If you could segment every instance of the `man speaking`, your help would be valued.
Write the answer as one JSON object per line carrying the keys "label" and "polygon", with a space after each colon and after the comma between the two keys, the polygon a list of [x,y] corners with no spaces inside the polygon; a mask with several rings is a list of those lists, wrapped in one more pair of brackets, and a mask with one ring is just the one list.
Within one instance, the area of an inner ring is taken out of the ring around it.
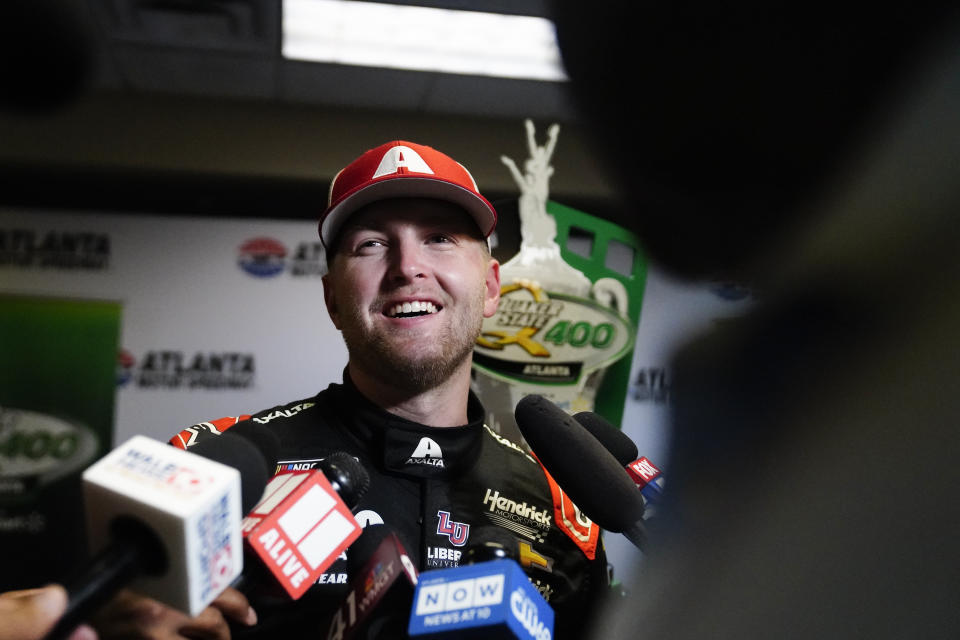
{"label": "man speaking", "polygon": [[[328,272],[323,278],[324,298],[330,318],[343,335],[350,356],[340,384],[332,384],[315,396],[236,419],[252,421],[272,430],[281,439],[280,469],[311,468],[331,453],[343,451],[357,458],[371,475],[370,487],[355,510],[362,521],[387,524],[398,536],[418,571],[457,566],[472,537],[485,530],[503,530],[514,539],[516,555],[537,589],[556,611],[556,637],[577,636],[586,623],[592,602],[607,586],[606,560],[595,524],[569,517],[575,508],[531,456],[483,425],[484,409],[470,389],[473,346],[484,318],[494,315],[500,298],[499,263],[491,257],[487,240],[498,217],[464,166],[429,146],[394,140],[366,152],[338,173],[331,186],[329,203],[318,228],[326,253]],[[250,594],[260,622],[248,631],[270,638],[282,633],[326,633],[329,617],[347,595],[346,561],[340,561],[298,601]],[[235,419],[187,429],[171,441],[180,446],[214,437]]]}

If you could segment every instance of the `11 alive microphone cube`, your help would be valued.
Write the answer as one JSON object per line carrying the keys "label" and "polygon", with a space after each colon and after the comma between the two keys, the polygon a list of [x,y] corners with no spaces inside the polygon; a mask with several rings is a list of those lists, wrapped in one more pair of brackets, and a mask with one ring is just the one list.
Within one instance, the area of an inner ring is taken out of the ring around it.
{"label": "11 alive microphone cube", "polygon": [[140,575],[130,587],[191,615],[197,615],[226,588],[242,572],[242,556],[240,475],[236,469],[175,448],[143,436],[135,436],[90,467],[83,474],[88,529],[92,546],[103,548],[109,543],[118,524],[132,519],[145,526],[157,541],[165,554],[166,569],[156,575]]}
{"label": "11 alive microphone cube", "polygon": [[437,570],[421,574],[414,597],[414,604],[408,628],[409,636],[419,638],[496,638],[534,640],[550,640],[553,634],[554,612],[532,584],[519,565],[511,559],[501,559],[475,564]]}
{"label": "11 alive microphone cube", "polygon": [[276,475],[268,484],[263,498],[243,521],[243,534],[249,549],[256,553],[291,598],[298,599],[360,534],[361,529],[350,510],[321,471],[309,470]]}

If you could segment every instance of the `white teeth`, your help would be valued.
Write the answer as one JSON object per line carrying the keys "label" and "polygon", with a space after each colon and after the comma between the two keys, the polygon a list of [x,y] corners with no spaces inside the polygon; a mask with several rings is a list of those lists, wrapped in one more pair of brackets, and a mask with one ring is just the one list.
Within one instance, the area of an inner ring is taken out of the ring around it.
{"label": "white teeth", "polygon": [[418,313],[423,313],[432,314],[437,312],[438,310],[432,302],[426,301],[411,301],[397,304],[389,310],[388,315],[391,317],[395,317],[401,314]]}

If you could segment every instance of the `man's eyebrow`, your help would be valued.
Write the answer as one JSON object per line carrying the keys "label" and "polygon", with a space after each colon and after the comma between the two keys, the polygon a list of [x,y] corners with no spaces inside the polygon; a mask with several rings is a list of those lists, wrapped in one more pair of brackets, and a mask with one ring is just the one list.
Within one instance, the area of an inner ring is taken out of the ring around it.
{"label": "man's eyebrow", "polygon": [[346,234],[352,232],[372,231],[376,231],[380,230],[378,226],[366,224],[349,223],[344,225],[341,229],[340,233],[341,235]]}

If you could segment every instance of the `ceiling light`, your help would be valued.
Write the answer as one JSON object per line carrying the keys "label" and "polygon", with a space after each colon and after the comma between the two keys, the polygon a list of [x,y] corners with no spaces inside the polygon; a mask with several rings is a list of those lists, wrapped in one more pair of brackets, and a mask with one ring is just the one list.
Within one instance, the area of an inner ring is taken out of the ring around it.
{"label": "ceiling light", "polygon": [[563,69],[553,23],[544,18],[348,0],[283,0],[283,56],[289,59],[340,64],[565,82],[567,77]]}

